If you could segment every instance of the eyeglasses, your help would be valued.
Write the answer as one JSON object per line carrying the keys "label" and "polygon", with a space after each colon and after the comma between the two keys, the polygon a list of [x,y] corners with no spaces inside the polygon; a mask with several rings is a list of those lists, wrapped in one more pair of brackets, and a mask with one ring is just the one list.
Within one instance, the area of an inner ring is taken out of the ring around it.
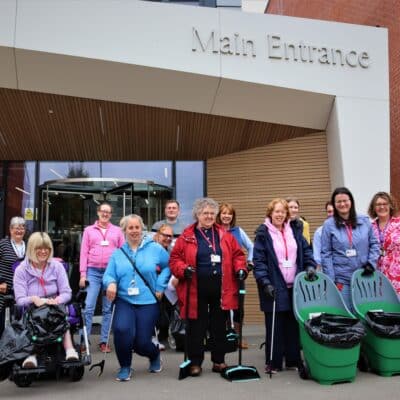
{"label": "eyeglasses", "polygon": [[377,203],[376,202],[375,207],[387,207],[389,205],[386,201],[385,203]]}
{"label": "eyeglasses", "polygon": [[173,236],[169,234],[167,234],[160,232],[161,235],[166,238],[170,240],[172,240]]}
{"label": "eyeglasses", "polygon": [[201,215],[206,216],[214,216],[217,214],[214,212],[202,212]]}
{"label": "eyeglasses", "polygon": [[108,214],[106,215],[111,214],[113,213],[111,211],[103,210],[99,210],[99,212],[103,214]]}
{"label": "eyeglasses", "polygon": [[36,248],[35,250],[38,252],[50,252],[50,249],[48,248]]}

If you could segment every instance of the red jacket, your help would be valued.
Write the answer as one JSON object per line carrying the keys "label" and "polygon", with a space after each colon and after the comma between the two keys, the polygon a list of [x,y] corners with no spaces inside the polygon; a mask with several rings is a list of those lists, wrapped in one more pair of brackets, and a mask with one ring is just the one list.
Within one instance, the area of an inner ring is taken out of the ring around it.
{"label": "red jacket", "polygon": [[[246,271],[246,258],[237,241],[231,233],[227,232],[219,225],[215,225],[219,235],[222,254],[222,274],[221,305],[222,309],[229,310],[238,308],[238,282],[235,274],[242,269]],[[194,230],[198,224],[196,223],[186,228],[176,242],[170,256],[170,268],[173,275],[179,279],[177,287],[177,291],[182,318],[186,318],[186,300],[187,282],[184,277],[184,270],[189,266],[196,267],[196,259],[198,247]],[[189,319],[197,319],[197,277],[195,272],[192,278],[190,291]]]}

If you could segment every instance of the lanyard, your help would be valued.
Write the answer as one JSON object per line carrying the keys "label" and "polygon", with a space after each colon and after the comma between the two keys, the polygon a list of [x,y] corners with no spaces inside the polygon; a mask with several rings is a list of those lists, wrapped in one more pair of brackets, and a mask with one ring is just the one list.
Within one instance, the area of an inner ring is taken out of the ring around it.
{"label": "lanyard", "polygon": [[214,230],[215,229],[211,228],[212,236],[212,243],[210,240],[205,234],[201,228],[198,229],[203,238],[205,239],[208,244],[210,248],[212,248],[214,254],[216,254],[215,238],[214,234]]}
{"label": "lanyard", "polygon": [[346,222],[345,226],[346,232],[348,239],[350,247],[351,248],[352,246],[353,234],[352,230],[353,232],[352,226],[347,224]]}
{"label": "lanyard", "polygon": [[285,260],[288,260],[288,250],[287,243],[284,232],[283,230],[279,231],[281,232],[284,244],[285,250]]}
{"label": "lanyard", "polygon": [[379,239],[381,246],[382,249],[383,247],[385,236],[386,231],[388,226],[390,222],[390,218],[387,223],[385,225],[383,229],[384,230],[381,230],[379,224],[379,220],[376,221],[378,232]]}
{"label": "lanyard", "polygon": [[11,240],[12,248],[13,246],[14,251],[18,258],[23,258],[25,253],[25,244],[22,240],[21,245],[17,245],[15,241],[13,240]]}
{"label": "lanyard", "polygon": [[[97,225],[101,235],[102,235],[104,241],[105,240],[106,240],[107,231],[107,227],[105,228],[99,226],[101,225]],[[105,232],[103,235],[103,230],[105,230]]]}
{"label": "lanyard", "polygon": [[44,277],[45,268],[45,266],[42,270],[41,277],[40,275],[39,282],[44,292],[44,296],[47,297],[47,292],[45,286],[45,281],[43,275]]}

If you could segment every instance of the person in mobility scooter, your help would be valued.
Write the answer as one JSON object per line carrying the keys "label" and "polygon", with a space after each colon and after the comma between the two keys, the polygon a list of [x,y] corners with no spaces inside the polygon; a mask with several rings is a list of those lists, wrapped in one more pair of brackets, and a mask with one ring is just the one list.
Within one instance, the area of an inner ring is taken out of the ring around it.
{"label": "person in mobility scooter", "polygon": [[[65,268],[60,262],[53,258],[53,247],[50,237],[45,233],[37,232],[32,234],[28,242],[25,260],[15,269],[14,278],[14,294],[17,307],[23,308],[23,324],[27,334],[33,346],[32,352],[25,359],[13,364],[10,378],[19,386],[29,386],[38,375],[55,373],[58,378],[63,372],[67,372],[73,381],[80,380],[84,373],[84,365],[90,363],[90,357],[83,360],[77,351],[80,347],[74,345],[68,320],[66,304],[71,300],[71,290]],[[70,307],[71,312],[75,311],[75,318],[70,318],[73,328],[79,328],[82,319],[80,306]]]}

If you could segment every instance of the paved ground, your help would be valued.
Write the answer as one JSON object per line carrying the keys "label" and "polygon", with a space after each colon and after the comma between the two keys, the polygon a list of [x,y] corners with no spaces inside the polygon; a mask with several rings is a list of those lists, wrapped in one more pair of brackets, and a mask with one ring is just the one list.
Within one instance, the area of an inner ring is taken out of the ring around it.
{"label": "paved ground", "polygon": [[[98,378],[95,372],[86,371],[82,381],[74,383],[67,381],[37,381],[28,389],[17,388],[13,382],[7,381],[0,383],[0,399],[9,399],[17,398],[49,400],[56,398],[62,400],[80,399],[113,400],[135,399],[180,400],[220,399],[239,400],[263,399],[278,400],[294,399],[317,400],[338,400],[395,399],[399,397],[400,389],[400,376],[385,378],[372,374],[359,372],[354,383],[339,384],[331,386],[322,386],[313,381],[303,381],[298,377],[297,372],[285,371],[275,375],[270,379],[263,373],[264,357],[258,346],[262,342],[263,328],[259,326],[247,326],[244,331],[251,348],[243,352],[243,364],[257,366],[261,376],[259,381],[240,383],[230,383],[211,371],[211,364],[207,353],[202,376],[197,378],[188,378],[182,381],[177,380],[179,368],[183,355],[169,350],[163,352],[164,371],[159,374],[151,374],[147,372],[148,361],[138,356],[134,357],[134,377],[130,382],[120,383],[113,380],[118,367],[114,352],[107,355],[104,374]],[[104,356],[96,350],[93,356],[94,362],[101,360]],[[237,364],[237,356],[229,355],[227,361],[231,364]]]}

